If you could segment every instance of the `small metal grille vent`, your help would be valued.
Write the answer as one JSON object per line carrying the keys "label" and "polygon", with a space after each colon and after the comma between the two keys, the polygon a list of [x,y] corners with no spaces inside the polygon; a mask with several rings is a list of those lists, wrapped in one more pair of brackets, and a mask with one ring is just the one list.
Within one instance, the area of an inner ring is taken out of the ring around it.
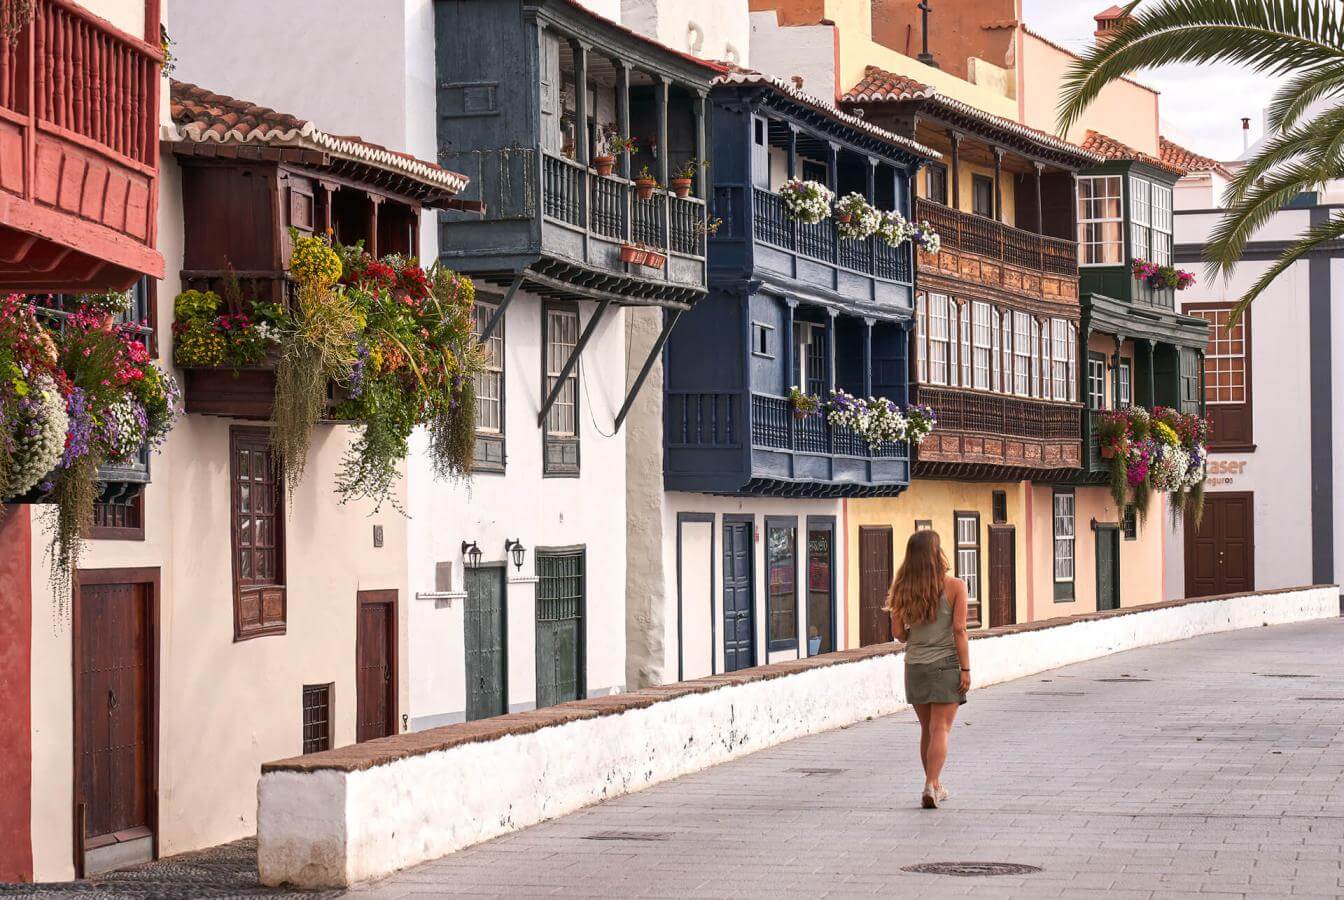
{"label": "small metal grille vent", "polygon": [[962,877],[1033,874],[1042,871],[1040,867],[1024,864],[993,862],[939,862],[935,863],[925,863],[902,867],[902,871],[920,874],[948,875]]}

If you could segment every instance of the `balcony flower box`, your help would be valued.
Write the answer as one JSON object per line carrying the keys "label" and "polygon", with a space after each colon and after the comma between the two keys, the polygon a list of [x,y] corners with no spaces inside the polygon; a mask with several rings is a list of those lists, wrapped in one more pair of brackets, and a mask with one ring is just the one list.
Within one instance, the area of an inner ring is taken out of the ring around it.
{"label": "balcony flower box", "polygon": [[647,249],[645,253],[642,265],[652,268],[660,269],[664,267],[667,261],[667,256],[664,252],[653,249]]}

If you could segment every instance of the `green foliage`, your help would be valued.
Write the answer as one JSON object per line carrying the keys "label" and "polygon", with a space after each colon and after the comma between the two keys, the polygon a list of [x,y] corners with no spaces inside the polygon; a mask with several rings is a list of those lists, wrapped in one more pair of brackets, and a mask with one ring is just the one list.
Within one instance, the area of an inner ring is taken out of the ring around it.
{"label": "green foliage", "polygon": [[[1247,240],[1289,200],[1344,175],[1344,108],[1336,99],[1344,89],[1344,13],[1338,3],[1325,0],[1164,0],[1139,11],[1107,41],[1089,48],[1070,69],[1059,105],[1059,128],[1066,133],[1105,85],[1133,71],[1175,63],[1235,62],[1270,75],[1290,75],[1274,95],[1268,111],[1270,128],[1278,132],[1263,144],[1230,184],[1224,198],[1227,209],[1204,250],[1210,277],[1229,274],[1239,262]],[[1344,236],[1344,216],[1334,212],[1329,219],[1304,231],[1239,299],[1232,316],[1232,324],[1277,277],[1310,252]],[[1307,117],[1312,104],[1331,98],[1323,110]],[[1137,0],[1124,8],[1128,13],[1140,5]]]}
{"label": "green foliage", "polygon": [[217,314],[221,304],[221,297],[212,291],[187,290],[178,295],[174,302],[174,312],[175,320],[183,321],[208,320]]}

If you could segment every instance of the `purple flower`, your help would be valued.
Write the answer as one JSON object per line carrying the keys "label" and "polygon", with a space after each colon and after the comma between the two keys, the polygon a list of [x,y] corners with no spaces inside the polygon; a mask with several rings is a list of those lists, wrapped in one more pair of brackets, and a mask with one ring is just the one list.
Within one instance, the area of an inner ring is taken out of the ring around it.
{"label": "purple flower", "polygon": [[94,424],[86,393],[80,387],[73,387],[67,401],[67,411],[69,418],[69,425],[64,452],[58,467],[67,469],[90,451],[94,432]]}
{"label": "purple flower", "polygon": [[352,366],[350,378],[350,395],[352,399],[358,399],[362,394],[366,365],[369,355],[369,346],[362,342],[357,349],[357,357]]}

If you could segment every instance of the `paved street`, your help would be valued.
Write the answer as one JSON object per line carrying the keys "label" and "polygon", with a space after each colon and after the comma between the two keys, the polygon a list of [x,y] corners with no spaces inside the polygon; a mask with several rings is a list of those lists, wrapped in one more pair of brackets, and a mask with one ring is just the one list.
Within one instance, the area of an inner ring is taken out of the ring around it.
{"label": "paved street", "polygon": [[[940,811],[919,810],[915,717],[908,712],[798,741],[501,838],[356,891],[359,900],[456,894],[684,897],[818,895],[1192,897],[1344,894],[1344,619],[1218,635],[1126,653],[976,692],[957,720],[945,782],[955,797]],[[907,873],[906,865],[946,861],[1004,862],[1041,867],[1036,874],[969,877]]]}
{"label": "paved street", "polygon": [[[955,798],[940,811],[919,810],[915,716],[906,713],[807,738],[501,838],[351,892],[354,900],[440,896],[445,894],[700,897],[909,895],[914,896],[1135,897],[1344,896],[1344,619],[1215,635],[1127,653],[975,692],[957,722],[946,781]],[[0,894],[138,897],[279,896],[255,887],[255,845],[242,842],[73,885],[0,887]],[[987,877],[912,874],[903,867],[938,862],[999,862],[1040,867],[1038,873]]]}

